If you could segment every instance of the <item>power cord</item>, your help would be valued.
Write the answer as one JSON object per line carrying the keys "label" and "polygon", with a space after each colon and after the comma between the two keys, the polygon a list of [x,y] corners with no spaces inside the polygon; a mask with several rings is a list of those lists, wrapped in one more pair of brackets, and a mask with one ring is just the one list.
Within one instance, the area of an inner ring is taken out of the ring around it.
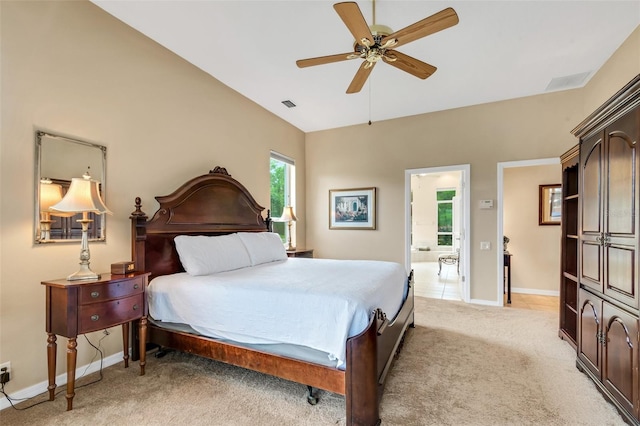
{"label": "power cord", "polygon": [[[94,345],[85,334],[83,335],[87,341],[96,351],[93,357],[82,374],[78,379],[84,377],[89,367],[99,353],[100,355],[100,359],[99,378],[91,382],[75,387],[76,390],[96,383],[103,379],[103,363],[104,355],[100,345],[102,341],[109,333],[105,330],[104,336],[99,339],[98,346]],[[36,395],[32,397],[22,398],[11,398],[5,391],[5,382],[0,387],[0,394],[4,395],[4,396],[10,404],[15,410],[26,410],[36,406],[51,401],[47,399],[28,406],[19,408],[14,405],[14,403],[30,400],[38,396]],[[56,396],[64,391],[66,389],[62,388],[53,395]]]}

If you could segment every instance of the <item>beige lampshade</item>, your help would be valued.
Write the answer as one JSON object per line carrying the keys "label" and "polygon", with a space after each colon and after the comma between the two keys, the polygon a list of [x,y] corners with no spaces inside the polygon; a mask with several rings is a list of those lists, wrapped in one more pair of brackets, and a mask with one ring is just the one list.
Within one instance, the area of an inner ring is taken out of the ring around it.
{"label": "beige lampshade", "polygon": [[40,182],[40,211],[49,211],[49,208],[57,203],[62,200],[62,189],[61,185],[57,184],[50,183],[44,182]]}
{"label": "beige lampshade", "polygon": [[72,178],[69,189],[62,200],[50,208],[52,212],[58,211],[61,212],[94,212],[100,214],[106,213],[112,214],[101,199],[99,191],[99,181],[85,178]]}
{"label": "beige lampshade", "polygon": [[74,213],[66,213],[51,211],[50,208],[62,200],[62,186],[58,184],[54,184],[49,180],[42,180],[40,184],[40,212],[47,213],[57,216],[68,217],[73,216]]}
{"label": "beige lampshade", "polygon": [[278,220],[284,222],[297,221],[297,218],[294,213],[293,210],[292,206],[288,206],[284,207],[282,215]]}

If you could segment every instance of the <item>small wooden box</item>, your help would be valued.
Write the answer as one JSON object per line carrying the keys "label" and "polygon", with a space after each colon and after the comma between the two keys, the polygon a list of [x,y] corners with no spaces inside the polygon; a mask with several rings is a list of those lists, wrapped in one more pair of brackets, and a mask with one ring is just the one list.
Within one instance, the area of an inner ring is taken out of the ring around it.
{"label": "small wooden box", "polygon": [[111,266],[111,273],[114,274],[126,274],[130,273],[135,272],[135,267],[134,262],[130,261],[125,261],[123,262],[112,263]]}

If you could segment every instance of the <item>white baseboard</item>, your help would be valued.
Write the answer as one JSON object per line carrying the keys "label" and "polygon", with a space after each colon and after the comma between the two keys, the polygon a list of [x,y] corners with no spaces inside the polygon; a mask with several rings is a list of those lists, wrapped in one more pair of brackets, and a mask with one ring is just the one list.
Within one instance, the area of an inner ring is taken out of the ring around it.
{"label": "white baseboard", "polygon": [[[8,394],[13,399],[27,399],[46,392],[49,384],[48,379],[46,380],[24,389]],[[80,379],[80,375],[87,375],[96,372],[100,370],[100,360],[96,360],[90,364],[76,368],[76,379]],[[103,359],[102,368],[105,368],[123,361],[123,352],[121,351]],[[59,388],[67,383],[67,374],[66,372],[56,376],[56,383]],[[11,406],[11,405],[7,399],[3,397],[0,401],[0,411]],[[58,397],[65,397],[62,393]],[[17,401],[14,403],[23,402],[21,401]]]}
{"label": "white baseboard", "polygon": [[480,299],[471,299],[469,303],[481,305],[490,306],[499,306],[497,301],[486,300]]}
{"label": "white baseboard", "polygon": [[[516,293],[521,294],[541,295],[546,296],[559,296],[559,291],[553,290],[545,290],[522,288],[512,288],[512,294]],[[486,300],[480,299],[471,299],[469,303],[488,306],[500,306],[497,301]]]}
{"label": "white baseboard", "polygon": [[527,294],[537,295],[550,296],[559,296],[559,290],[541,290],[537,289],[517,288],[513,288],[512,286],[512,293]]}

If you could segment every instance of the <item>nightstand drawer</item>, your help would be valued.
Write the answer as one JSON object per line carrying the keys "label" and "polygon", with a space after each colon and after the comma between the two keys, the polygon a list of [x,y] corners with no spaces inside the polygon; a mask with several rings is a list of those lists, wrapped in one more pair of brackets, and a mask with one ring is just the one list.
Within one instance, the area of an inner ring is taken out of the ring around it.
{"label": "nightstand drawer", "polygon": [[143,294],[138,294],[133,296],[101,303],[97,303],[81,306],[79,307],[78,320],[78,333],[85,333],[110,327],[111,326],[141,318],[143,314]]}
{"label": "nightstand drawer", "polygon": [[79,302],[81,305],[115,299],[142,293],[144,289],[144,276],[141,276],[134,279],[104,283],[98,283],[94,285],[89,285],[80,287]]}

